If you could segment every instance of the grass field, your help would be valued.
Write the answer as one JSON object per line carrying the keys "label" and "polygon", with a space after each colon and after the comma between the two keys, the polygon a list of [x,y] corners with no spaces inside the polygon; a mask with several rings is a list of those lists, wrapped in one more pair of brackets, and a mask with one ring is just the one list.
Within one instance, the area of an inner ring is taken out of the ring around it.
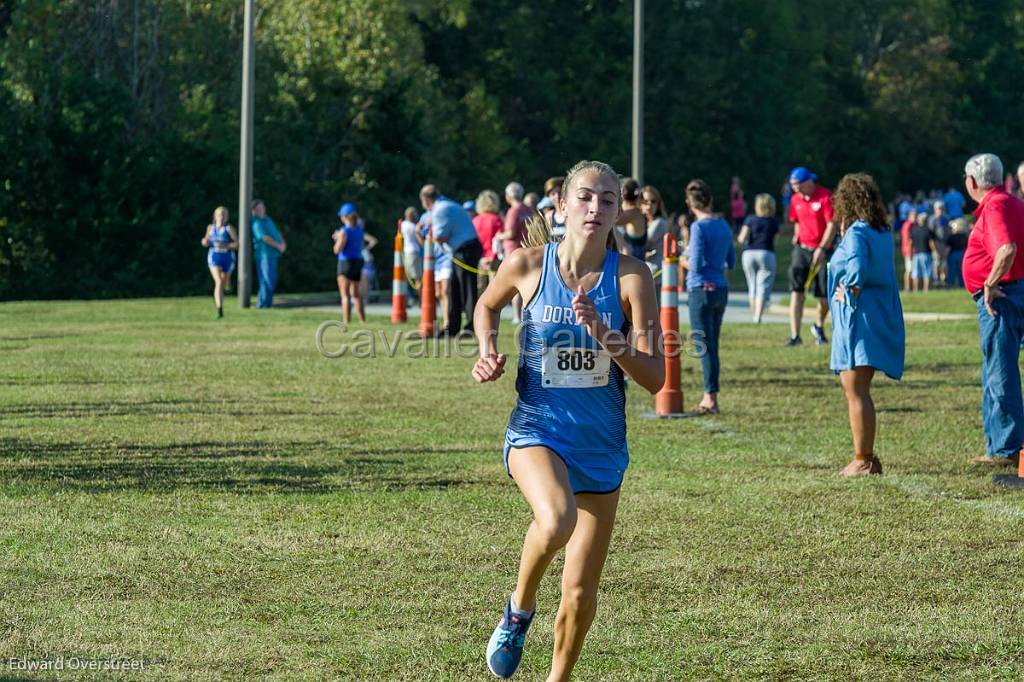
{"label": "grass field", "polygon": [[[515,396],[512,376],[488,387],[471,384],[471,359],[387,357],[325,359],[314,348],[314,330],[331,312],[293,310],[239,311],[231,298],[224,321],[213,321],[211,303],[206,298],[119,302],[19,303],[0,305],[0,679],[96,679],[97,672],[20,672],[8,659],[135,659],[146,665],[125,679],[487,680],[483,649],[511,587],[529,511],[501,466],[501,435]],[[1020,678],[1024,673],[1022,580],[1024,493],[993,488],[989,473],[970,469],[967,459],[983,451],[976,321],[909,323],[905,381],[876,383],[884,477],[847,482],[834,474],[851,457],[845,403],[824,348],[782,349],[783,325],[729,325],[723,331],[722,416],[669,422],[639,419],[654,401],[632,386],[628,398],[631,459],[596,621],[577,669],[577,680]],[[542,680],[550,660],[559,560],[545,580],[519,680]],[[698,400],[699,363],[687,357],[682,373],[688,407]],[[368,327],[390,333],[394,328],[378,319]]]}

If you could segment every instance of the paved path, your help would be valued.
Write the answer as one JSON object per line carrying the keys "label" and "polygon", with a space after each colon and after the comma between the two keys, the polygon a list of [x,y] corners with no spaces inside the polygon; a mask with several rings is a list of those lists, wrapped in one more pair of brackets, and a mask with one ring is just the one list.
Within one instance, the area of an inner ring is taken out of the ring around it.
{"label": "paved path", "polygon": [[[725,318],[726,323],[753,323],[746,292],[730,292]],[[903,313],[906,321],[927,321],[966,320],[975,319],[976,315],[949,313]],[[788,324],[789,318],[788,307],[776,303],[771,305],[762,318],[762,324]],[[372,303],[367,305],[366,312],[371,315],[390,316],[392,307],[389,303]],[[340,304],[318,304],[304,305],[298,303],[289,306],[303,309],[340,311]],[[687,297],[683,293],[680,303],[680,319],[683,324],[688,324]],[[412,319],[418,319],[420,309],[411,305],[407,315]],[[807,308],[804,315],[804,323],[808,324],[814,313],[812,308]],[[512,314],[509,306],[502,314],[502,319],[512,320]],[[776,300],[783,298],[786,294],[776,292],[774,296]]]}

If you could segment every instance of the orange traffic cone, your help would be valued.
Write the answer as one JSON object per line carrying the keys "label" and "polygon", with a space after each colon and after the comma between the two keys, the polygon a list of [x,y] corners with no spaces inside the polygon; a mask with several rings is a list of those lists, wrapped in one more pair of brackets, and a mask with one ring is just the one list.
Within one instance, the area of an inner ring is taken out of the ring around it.
{"label": "orange traffic cone", "polygon": [[662,273],[660,319],[664,342],[665,368],[665,383],[662,388],[656,395],[656,414],[660,417],[683,416],[683,395],[681,389],[681,338],[679,328],[678,295],[678,278],[679,274],[676,241],[672,236],[667,234],[664,238],[664,259]]}
{"label": "orange traffic cone", "polygon": [[424,246],[424,259],[423,276],[421,288],[421,319],[419,327],[419,331],[422,336],[435,336],[436,308],[434,273],[434,262],[432,232],[432,228],[428,231]]}
{"label": "orange traffic cone", "polygon": [[400,230],[396,233],[394,245],[392,304],[391,323],[404,323],[407,319],[407,308],[406,279],[403,258],[403,237]]}

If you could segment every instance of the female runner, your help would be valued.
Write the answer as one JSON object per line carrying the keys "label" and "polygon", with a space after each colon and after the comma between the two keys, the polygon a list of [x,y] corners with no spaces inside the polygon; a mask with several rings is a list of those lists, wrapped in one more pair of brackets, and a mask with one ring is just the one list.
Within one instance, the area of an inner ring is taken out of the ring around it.
{"label": "female runner", "polygon": [[568,679],[596,613],[598,584],[609,547],[622,480],[627,464],[624,374],[653,394],[664,383],[664,362],[654,283],[645,262],[616,252],[613,232],[620,209],[619,177],[607,164],[583,160],[568,172],[562,189],[559,207],[568,227],[563,241],[550,244],[544,222],[532,223],[527,245],[508,256],[476,306],[474,323],[481,353],[472,373],[477,382],[496,381],[503,373],[507,357],[497,349],[497,329],[501,312],[517,293],[525,302],[516,387],[520,398],[509,420],[504,449],[506,468],[532,509],[533,519],[524,540],[516,585],[487,647],[488,668],[498,677],[509,678],[519,665],[541,578],[556,553],[565,547],[561,602],[555,621],[554,652],[548,681]]}
{"label": "female runner", "polygon": [[223,295],[235,266],[235,252],[238,247],[238,238],[233,227],[228,224],[229,214],[227,208],[221,206],[216,208],[213,214],[213,223],[207,226],[206,232],[201,242],[204,247],[208,247],[207,265],[214,281],[214,297],[218,319],[223,318]]}

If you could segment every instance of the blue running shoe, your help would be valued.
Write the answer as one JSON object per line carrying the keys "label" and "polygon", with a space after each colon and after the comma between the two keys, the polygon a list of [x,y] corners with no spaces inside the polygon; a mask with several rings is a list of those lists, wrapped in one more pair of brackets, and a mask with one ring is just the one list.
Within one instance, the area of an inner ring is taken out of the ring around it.
{"label": "blue running shoe", "polygon": [[502,618],[491,637],[487,649],[487,661],[490,671],[499,678],[507,679],[513,675],[520,665],[526,634],[533,616],[524,616],[511,612],[511,598],[506,604]]}
{"label": "blue running shoe", "polygon": [[826,345],[828,344],[828,340],[825,334],[823,327],[812,323],[812,333],[818,346]]}

